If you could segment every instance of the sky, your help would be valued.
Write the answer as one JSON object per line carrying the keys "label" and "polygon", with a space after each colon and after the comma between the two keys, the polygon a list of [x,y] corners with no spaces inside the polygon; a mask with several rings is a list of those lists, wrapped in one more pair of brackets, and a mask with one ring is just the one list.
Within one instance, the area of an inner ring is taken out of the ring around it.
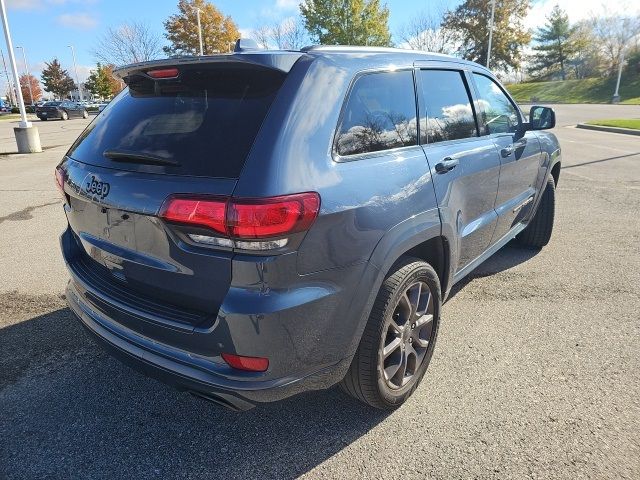
{"label": "sky", "polygon": [[[177,0],[5,0],[8,8],[8,18],[14,46],[23,46],[26,51],[30,72],[38,78],[45,62],[57,57],[65,69],[74,77],[72,57],[69,45],[74,45],[80,82],[85,80],[91,68],[95,68],[95,60],[91,52],[97,40],[107,27],[115,27],[127,21],[141,21],[162,35],[164,31],[163,21],[172,14],[177,12]],[[297,14],[299,0],[213,0],[214,5],[225,14],[232,17],[243,34],[262,24],[276,22]],[[528,28],[535,28],[543,24],[545,17],[554,5],[558,4],[567,11],[571,22],[587,18],[593,13],[603,11],[604,0],[533,0],[531,9],[526,21]],[[382,0],[390,9],[390,29],[393,35],[419,11],[433,9],[435,5],[453,8],[462,0]],[[607,13],[640,14],[640,0],[606,0]],[[22,51],[18,49],[16,59],[20,75],[25,71]],[[0,93],[6,91],[6,78],[0,64]],[[0,40],[0,48],[6,57],[7,51],[5,42]]]}

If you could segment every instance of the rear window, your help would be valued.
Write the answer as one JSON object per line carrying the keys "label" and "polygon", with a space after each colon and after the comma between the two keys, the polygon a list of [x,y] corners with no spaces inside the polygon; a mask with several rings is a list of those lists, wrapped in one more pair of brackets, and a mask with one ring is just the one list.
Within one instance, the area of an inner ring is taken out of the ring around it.
{"label": "rear window", "polygon": [[341,123],[336,136],[336,149],[338,154],[343,156],[380,151],[413,145],[417,145],[417,133],[416,110],[413,76],[412,71],[396,71],[364,74],[355,81],[344,109]]}
{"label": "rear window", "polygon": [[124,79],[129,87],[112,101],[71,147],[68,156],[80,162],[119,169],[185,175],[237,178],[268,110],[285,77],[285,73],[261,67],[226,66],[181,66],[179,76],[174,79],[155,80],[143,73],[136,73]]}

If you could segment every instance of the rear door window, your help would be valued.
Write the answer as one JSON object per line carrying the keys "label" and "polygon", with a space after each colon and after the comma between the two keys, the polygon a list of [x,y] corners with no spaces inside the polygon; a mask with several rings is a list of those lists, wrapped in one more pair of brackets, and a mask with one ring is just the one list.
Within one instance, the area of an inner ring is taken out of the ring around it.
{"label": "rear door window", "polygon": [[125,78],[128,87],[112,101],[72,146],[68,154],[73,159],[89,164],[128,170],[173,174],[233,178],[238,177],[261,125],[285,77],[283,72],[261,67],[233,66],[228,64],[211,66],[189,65],[180,66],[178,78],[156,80],[141,72]]}
{"label": "rear door window", "polygon": [[420,70],[420,81],[425,112],[421,115],[421,143],[431,143],[469,138],[478,136],[474,112],[467,87],[463,76],[463,72],[455,70]]}
{"label": "rear door window", "polygon": [[417,145],[417,132],[416,109],[413,76],[411,71],[367,73],[356,79],[343,110],[342,119],[336,137],[336,152],[342,156],[373,152],[408,146]]}

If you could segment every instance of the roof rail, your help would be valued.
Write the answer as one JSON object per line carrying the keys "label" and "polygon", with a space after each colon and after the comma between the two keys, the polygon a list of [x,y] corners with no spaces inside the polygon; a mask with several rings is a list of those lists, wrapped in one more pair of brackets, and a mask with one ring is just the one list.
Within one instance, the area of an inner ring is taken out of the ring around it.
{"label": "roof rail", "polygon": [[401,48],[387,47],[377,47],[361,45],[310,45],[299,50],[302,52],[324,51],[331,52],[347,52],[355,50],[360,50],[372,52],[398,52],[407,51]]}

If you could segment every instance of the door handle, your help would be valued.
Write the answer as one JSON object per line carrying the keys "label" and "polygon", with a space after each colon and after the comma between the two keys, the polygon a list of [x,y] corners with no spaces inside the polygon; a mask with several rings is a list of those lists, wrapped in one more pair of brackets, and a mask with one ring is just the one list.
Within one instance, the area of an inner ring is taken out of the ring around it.
{"label": "door handle", "polygon": [[459,164],[459,159],[450,157],[445,157],[442,161],[435,165],[435,169],[437,173],[445,173],[453,169]]}
{"label": "door handle", "polygon": [[513,154],[515,150],[526,147],[526,141],[525,139],[521,139],[510,145],[502,149],[501,150],[501,157],[506,158]]}
{"label": "door handle", "polygon": [[501,150],[501,156],[504,158],[506,158],[513,154],[514,150],[514,146],[513,145],[509,145],[511,146],[506,147]]}

